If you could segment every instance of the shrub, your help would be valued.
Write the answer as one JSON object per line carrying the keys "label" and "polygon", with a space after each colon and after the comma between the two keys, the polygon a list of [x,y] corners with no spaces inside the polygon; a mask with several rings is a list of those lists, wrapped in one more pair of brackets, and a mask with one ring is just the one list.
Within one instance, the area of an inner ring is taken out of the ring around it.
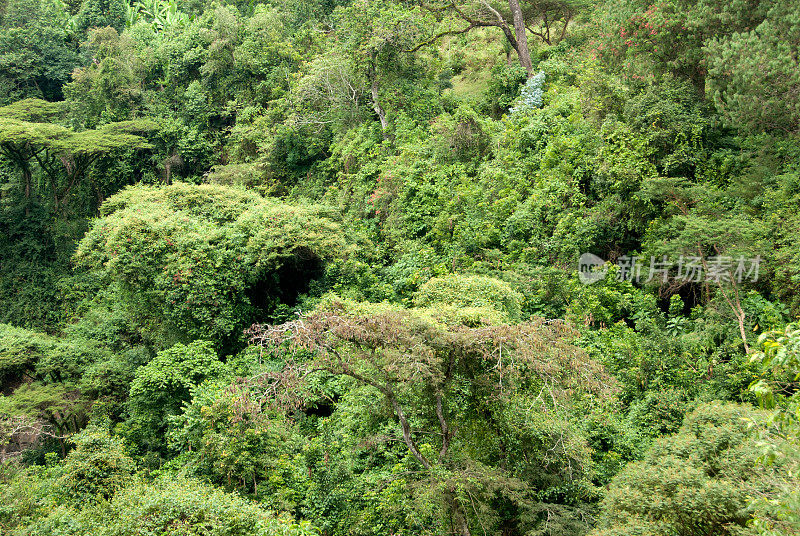
{"label": "shrub", "polygon": [[763,414],[749,407],[730,403],[709,403],[701,406],[687,416],[677,434],[657,440],[642,461],[629,464],[612,482],[602,506],[601,527],[593,532],[592,536],[652,535],[679,534],[686,536],[744,534],[751,512],[747,509],[751,496],[768,496],[774,492],[774,474],[783,471],[778,465],[768,469],[757,465],[756,461],[761,453],[757,437],[749,430],[748,422],[763,420]]}
{"label": "shrub", "polygon": [[137,536],[147,534],[157,534],[163,536],[193,536],[208,535],[243,536],[312,535],[317,533],[308,522],[295,523],[288,519],[277,518],[253,503],[190,479],[165,479],[149,484],[141,484],[131,487],[116,497],[106,520],[108,525],[98,533],[103,536]]}
{"label": "shrub", "polygon": [[421,307],[430,306],[434,304],[446,304],[461,308],[474,307],[489,307],[505,313],[509,319],[519,319],[521,315],[521,309],[522,295],[512,289],[508,283],[492,278],[483,276],[451,274],[446,276],[433,278],[426,283],[420,288],[415,297],[415,305]]}

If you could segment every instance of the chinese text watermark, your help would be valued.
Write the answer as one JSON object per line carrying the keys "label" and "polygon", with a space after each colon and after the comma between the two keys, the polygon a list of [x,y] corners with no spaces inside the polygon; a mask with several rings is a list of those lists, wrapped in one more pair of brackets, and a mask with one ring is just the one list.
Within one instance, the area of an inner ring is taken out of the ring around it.
{"label": "chinese text watermark", "polygon": [[[720,255],[705,257],[680,255],[676,258],[649,256],[651,257],[621,255],[614,264],[618,267],[616,279],[620,281],[630,281],[638,283],[681,281],[685,283],[713,282],[718,284],[723,283],[741,283],[745,281],[757,282],[761,260],[760,255],[753,257],[740,256],[736,257]],[[582,283],[591,284],[605,278],[609,265],[601,258],[590,253],[583,253],[579,260],[579,277]]]}

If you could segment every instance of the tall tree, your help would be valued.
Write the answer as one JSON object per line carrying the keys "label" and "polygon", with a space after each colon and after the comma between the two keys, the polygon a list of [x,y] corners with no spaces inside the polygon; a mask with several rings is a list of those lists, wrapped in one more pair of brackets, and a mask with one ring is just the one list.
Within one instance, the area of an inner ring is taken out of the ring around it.
{"label": "tall tree", "polygon": [[[699,94],[704,93],[706,77],[709,73],[709,53],[704,47],[717,40],[753,30],[764,20],[770,7],[774,3],[761,0],[663,0],[656,2],[649,0],[632,0],[609,5],[604,30],[601,34],[604,40],[603,53],[610,66],[620,62],[632,77],[659,77],[666,73],[691,81]],[[724,67],[720,66],[721,74],[730,72],[732,62],[727,59]],[[748,57],[755,58],[752,48],[748,48]],[[761,57],[753,62],[760,65]]]}
{"label": "tall tree", "polygon": [[273,393],[302,384],[304,377],[315,370],[351,379],[365,387],[372,388],[376,399],[395,417],[402,440],[420,468],[421,484],[443,498],[443,530],[466,536],[476,527],[494,524],[499,533],[504,521],[487,512],[494,501],[505,503],[515,519],[521,511],[556,512],[562,507],[537,498],[534,490],[546,494],[550,474],[559,473],[566,494],[586,476],[580,436],[568,421],[571,408],[584,394],[605,392],[609,381],[601,367],[568,341],[576,334],[565,323],[538,321],[516,325],[468,327],[461,324],[444,324],[420,312],[397,310],[348,310],[341,302],[282,325],[252,327],[252,340],[269,352],[311,353],[316,357],[304,363],[290,362],[282,373],[270,376],[278,381],[269,385]]}
{"label": "tall tree", "polygon": [[765,268],[761,266],[762,255],[766,256],[771,247],[764,224],[737,206],[735,211],[725,206],[733,201],[726,193],[708,184],[700,186],[687,185],[685,180],[659,178],[647,182],[640,196],[666,200],[668,204],[661,219],[652,222],[643,242],[646,249],[656,254],[651,260],[651,272],[657,258],[672,258],[676,263],[678,275],[670,282],[656,280],[671,291],[684,286],[698,286],[706,303],[717,297],[734,316],[745,353],[749,353],[747,318],[743,303],[745,286],[756,283]]}
{"label": "tall tree", "polygon": [[711,97],[732,125],[762,130],[796,135],[800,133],[800,6],[795,2],[785,0],[774,2],[764,21],[748,31],[741,32],[711,40],[707,46],[709,69],[708,85],[712,92]]}
{"label": "tall tree", "polygon": [[0,9],[0,106],[27,97],[36,97],[54,101],[62,98],[61,86],[69,80],[72,70],[80,64],[77,46],[73,41],[68,28],[69,13],[62,9],[58,3],[35,0],[9,0]]}
{"label": "tall tree", "polygon": [[67,134],[67,129],[61,126],[45,122],[59,114],[62,109],[58,104],[48,102],[37,99],[26,99],[0,109],[0,152],[9,159],[12,164],[18,168],[22,176],[22,181],[26,203],[30,201],[32,182],[32,166],[34,159],[38,158],[46,149],[47,144]]}
{"label": "tall tree", "polygon": [[32,160],[36,162],[47,177],[54,211],[58,213],[75,187],[86,175],[92,164],[123,150],[149,148],[150,144],[143,136],[135,134],[155,129],[155,123],[144,120],[109,123],[96,129],[76,131],[54,122],[65,108],[37,99],[26,99],[0,109],[0,151],[5,155],[19,168],[23,178],[25,196],[28,200],[31,194]]}
{"label": "tall tree", "polygon": [[466,1],[446,0],[437,3],[422,2],[423,7],[440,17],[449,16],[468,24],[460,29],[449,29],[437,34],[418,46],[430,44],[447,35],[466,33],[476,28],[495,27],[501,30],[512,48],[516,51],[521,66],[525,68],[530,78],[534,73],[530,51],[528,43],[527,32],[537,37],[543,42],[549,45],[563,39],[566,34],[568,26],[575,16],[587,3],[582,0],[522,0],[508,0],[508,4],[483,0]]}
{"label": "tall tree", "polygon": [[393,2],[377,3],[362,0],[354,3],[347,8],[337,10],[334,14],[336,21],[336,42],[343,48],[342,52],[363,72],[367,82],[371,107],[378,118],[385,133],[388,129],[387,113],[382,98],[383,85],[387,82],[393,72],[398,72],[403,62],[410,59],[403,57],[416,41],[427,32],[427,21],[418,10],[405,8],[401,5]]}

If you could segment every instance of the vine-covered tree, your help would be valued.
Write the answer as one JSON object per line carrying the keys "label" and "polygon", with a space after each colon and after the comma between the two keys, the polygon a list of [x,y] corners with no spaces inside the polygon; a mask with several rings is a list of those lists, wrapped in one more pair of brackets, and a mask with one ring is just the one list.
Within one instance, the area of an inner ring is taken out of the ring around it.
{"label": "vine-covered tree", "polygon": [[280,304],[293,305],[299,294],[307,292],[310,283],[324,275],[326,262],[345,256],[348,249],[338,224],[327,216],[324,207],[285,204],[239,188],[178,183],[166,187],[141,186],[129,188],[106,200],[101,209],[102,217],[96,220],[77,248],[76,259],[82,269],[90,271],[101,286],[112,285],[115,290],[114,298],[130,306],[131,319],[147,337],[161,347],[202,336],[225,348],[240,338],[241,330],[259,316],[277,314]]}

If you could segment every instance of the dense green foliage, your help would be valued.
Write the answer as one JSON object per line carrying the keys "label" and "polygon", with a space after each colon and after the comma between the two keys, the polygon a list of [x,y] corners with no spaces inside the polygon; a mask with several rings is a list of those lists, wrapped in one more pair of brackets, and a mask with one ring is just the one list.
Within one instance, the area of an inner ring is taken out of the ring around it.
{"label": "dense green foliage", "polygon": [[12,534],[383,535],[779,535],[800,533],[800,240],[800,7],[792,0],[423,1],[419,0],[0,0],[0,503],[0,532]]}
{"label": "dense green foliage", "polygon": [[64,535],[91,534],[120,536],[150,534],[172,535],[303,536],[317,533],[306,522],[296,523],[287,518],[276,518],[257,505],[194,480],[182,478],[163,478],[148,482],[134,476],[135,461],[126,454],[122,442],[97,429],[89,428],[73,438],[76,445],[62,463],[9,471],[6,467],[3,491],[3,506],[0,512],[0,526],[9,534]]}
{"label": "dense green foliage", "polygon": [[143,335],[158,346],[175,339],[209,338],[214,341],[225,341],[232,337],[240,338],[243,329],[261,317],[273,313],[280,304],[292,305],[298,294],[307,292],[309,281],[323,276],[324,262],[343,258],[347,250],[342,230],[316,206],[294,206],[265,199],[257,194],[222,186],[192,186],[178,184],[162,188],[146,187],[129,188],[108,199],[102,206],[100,219],[96,219],[76,249],[75,261],[94,278],[99,287],[111,286],[116,290],[103,298],[124,307]]}
{"label": "dense green foliage", "polygon": [[599,525],[607,528],[595,531],[595,535],[660,534],[716,535],[758,533],[752,530],[743,530],[752,514],[748,507],[751,497],[775,496],[781,476],[788,470],[779,466],[766,470],[756,462],[759,455],[758,441],[747,427],[754,418],[751,409],[735,405],[705,404],[689,414],[677,434],[657,440],[641,461],[630,464],[615,477],[604,500],[604,515]]}

